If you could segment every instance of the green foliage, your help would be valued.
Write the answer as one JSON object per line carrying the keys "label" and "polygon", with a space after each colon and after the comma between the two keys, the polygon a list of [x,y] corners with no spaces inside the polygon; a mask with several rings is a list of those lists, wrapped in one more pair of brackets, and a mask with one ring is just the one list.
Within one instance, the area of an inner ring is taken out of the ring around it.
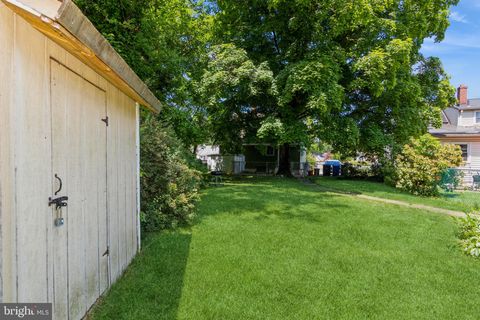
{"label": "green foliage", "polygon": [[197,99],[195,87],[207,61],[207,54],[206,44],[211,36],[212,16],[206,12],[202,2],[186,0],[166,0],[162,1],[152,0],[99,0],[95,1],[83,0],[74,0],[93,23],[160,100],[165,104],[160,116],[164,122],[170,124],[176,135],[187,146],[193,146],[202,143],[206,140],[204,126],[206,116],[203,108]]}
{"label": "green foliage", "polygon": [[380,171],[383,177],[384,183],[388,186],[392,187],[396,187],[396,184],[398,180],[397,173],[394,163],[389,161],[385,161],[381,164],[380,169]]}
{"label": "green foliage", "polygon": [[412,139],[410,144],[404,146],[403,150],[397,157],[395,161],[395,171],[397,179],[396,186],[401,189],[417,195],[430,196],[434,196],[438,194],[438,189],[443,171],[449,168],[459,166],[462,162],[461,152],[458,146],[447,144],[443,145],[431,135],[427,134],[417,139]]}
{"label": "green foliage", "polygon": [[[208,115],[213,141],[223,146],[224,151],[236,152],[241,149],[242,144],[255,137],[258,128],[265,119],[266,115],[271,114],[274,106],[273,75],[266,63],[256,65],[248,57],[246,52],[230,44],[226,44],[213,47],[210,54],[211,59],[198,87],[198,91],[204,102]],[[273,119],[268,121],[276,128],[267,128],[268,133],[284,137],[283,124]]]}
{"label": "green foliage", "polygon": [[332,151],[332,146],[322,140],[316,139],[316,141],[310,145],[310,146],[309,150],[313,152],[322,153],[324,153]]}
{"label": "green foliage", "polygon": [[[177,137],[190,147],[208,141],[222,145],[224,152],[238,152],[244,143],[261,141],[285,146],[289,143],[300,143],[307,147],[319,137],[346,158],[360,151],[367,155],[382,156],[388,148],[393,157],[411,137],[417,137],[425,133],[429,124],[441,125],[440,111],[454,103],[453,90],[438,58],[422,56],[420,49],[426,37],[441,41],[448,26],[449,8],[459,0],[389,1],[354,0],[275,0],[255,1],[222,0],[212,1],[182,0],[121,0],[74,0],[166,106],[160,117],[173,128]],[[288,150],[283,150],[281,157],[288,156]]]}
{"label": "green foliage", "polygon": [[151,231],[170,228],[190,223],[194,217],[195,211],[194,205],[198,199],[198,191],[202,184],[202,172],[196,169],[192,169],[194,160],[188,158],[188,153],[177,139],[173,138],[171,132],[165,129],[158,120],[149,115],[145,120],[141,128],[141,192],[142,214],[142,230]]}
{"label": "green foliage", "polygon": [[378,179],[377,172],[374,168],[371,163],[361,162],[350,161],[342,165],[342,177],[349,179]]}
{"label": "green foliage", "polygon": [[459,219],[459,223],[460,229],[459,234],[460,244],[465,254],[478,258],[480,257],[480,215],[472,213],[463,218]]}
{"label": "green foliage", "polygon": [[[448,24],[449,8],[459,0],[389,1],[351,0],[272,0],[258,1],[216,0],[213,42],[226,43],[238,53],[238,63],[248,62],[252,68],[248,74],[254,74],[257,67],[269,74],[264,95],[256,95],[254,102],[249,90],[226,90],[220,85],[210,88],[216,113],[222,114],[222,119],[234,120],[235,125],[214,127],[213,131],[220,130],[223,137],[230,137],[230,144],[243,143],[235,134],[241,132],[247,137],[255,137],[257,130],[260,138],[306,142],[307,147],[316,138],[320,138],[343,155],[348,156],[360,151],[368,155],[382,156],[387,148],[394,155],[412,137],[417,137],[427,132],[428,124],[440,125],[440,111],[454,103],[454,90],[438,58],[424,57],[419,51],[425,38],[433,38],[437,41],[442,40]],[[231,65],[214,63],[216,69],[209,65],[207,74],[210,78],[213,68],[219,79],[228,77],[232,70]],[[213,61],[220,58],[213,55]],[[230,61],[236,60],[232,54]],[[288,139],[283,138],[288,132]],[[246,119],[253,121],[236,121]]]}
{"label": "green foliage", "polygon": [[285,128],[283,123],[278,119],[272,117],[268,117],[268,118],[261,122],[261,125],[257,133],[257,137],[265,141],[283,141],[285,136]]}
{"label": "green foliage", "polygon": [[316,159],[315,157],[312,153],[308,152],[306,157],[306,161],[308,162],[310,168],[313,169],[316,164]]}

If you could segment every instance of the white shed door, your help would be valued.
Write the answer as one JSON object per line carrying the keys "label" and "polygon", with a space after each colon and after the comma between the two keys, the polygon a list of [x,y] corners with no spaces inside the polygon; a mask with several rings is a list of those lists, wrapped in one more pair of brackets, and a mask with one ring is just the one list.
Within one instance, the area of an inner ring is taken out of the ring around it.
{"label": "white shed door", "polygon": [[51,59],[51,108],[52,130],[52,199],[61,199],[52,204],[51,237],[53,242],[51,256],[53,263],[53,281],[49,281],[53,294],[54,319],[80,319],[94,302],[108,288],[108,261],[106,157],[106,123],[101,120],[106,117],[106,92],[59,63]]}

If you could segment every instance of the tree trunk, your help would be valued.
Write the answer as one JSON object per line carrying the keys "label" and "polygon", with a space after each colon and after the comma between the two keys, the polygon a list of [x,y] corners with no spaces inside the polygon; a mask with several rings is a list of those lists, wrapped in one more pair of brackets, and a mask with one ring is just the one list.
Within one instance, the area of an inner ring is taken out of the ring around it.
{"label": "tree trunk", "polygon": [[279,169],[277,173],[277,175],[283,175],[289,177],[293,176],[292,175],[290,168],[290,145],[287,143],[283,144],[285,145],[280,146],[280,150],[279,155],[280,156],[279,163]]}

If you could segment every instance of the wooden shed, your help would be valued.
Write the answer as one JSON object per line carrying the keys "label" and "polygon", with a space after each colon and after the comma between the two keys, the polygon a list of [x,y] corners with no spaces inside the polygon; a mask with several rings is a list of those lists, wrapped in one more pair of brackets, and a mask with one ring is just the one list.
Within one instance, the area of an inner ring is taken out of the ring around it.
{"label": "wooden shed", "polygon": [[144,84],[74,4],[69,0],[0,0],[0,212],[1,288],[0,297],[2,302],[53,302],[54,319],[80,319],[124,271],[140,247],[139,210],[139,104],[158,112],[161,104]]}

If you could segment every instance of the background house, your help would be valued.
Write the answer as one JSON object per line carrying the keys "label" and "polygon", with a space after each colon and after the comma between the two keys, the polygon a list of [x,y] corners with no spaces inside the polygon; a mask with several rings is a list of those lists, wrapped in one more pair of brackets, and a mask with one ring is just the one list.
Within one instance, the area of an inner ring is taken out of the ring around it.
{"label": "background house", "polygon": [[457,97],[459,104],[442,111],[442,119],[443,123],[441,128],[437,129],[434,128],[430,129],[430,133],[444,143],[449,143],[459,145],[462,150],[462,154],[464,162],[462,166],[458,169],[463,171],[465,176],[464,181],[465,185],[471,185],[473,181],[472,175],[480,175],[480,99],[468,99],[468,87],[462,84],[457,90]]}
{"label": "background house", "polygon": [[103,293],[120,277],[140,248],[139,198],[139,103],[158,111],[161,104],[71,0],[0,0],[0,207],[1,229],[0,301],[6,303],[53,303],[54,319],[80,319]]}
{"label": "background house", "polygon": [[200,160],[207,166],[210,171],[221,171],[220,164],[222,161],[223,163],[220,152],[220,148],[219,146],[211,145],[202,145],[197,148],[196,153],[196,157]]}
{"label": "background house", "polygon": [[[251,173],[276,174],[279,168],[279,163],[280,159],[279,150],[277,146],[269,144],[247,144],[243,146],[245,158],[245,171]],[[299,176],[305,173],[303,172],[306,160],[306,150],[300,146],[295,144],[291,144],[289,153],[290,159],[290,166],[291,173],[295,176]]]}
{"label": "background house", "polygon": [[[279,150],[277,146],[266,144],[244,144],[242,154],[230,155],[221,154],[220,146],[208,145],[203,145],[198,147],[196,153],[196,157],[202,161],[207,166],[210,171],[223,171],[229,174],[235,174],[248,173],[273,175],[278,171],[279,163]],[[293,175],[301,175],[306,161],[306,151],[298,145],[292,145],[290,149],[290,156],[291,170]]]}
{"label": "background house", "polygon": [[212,145],[202,145],[197,148],[196,155],[197,159],[201,160],[204,164],[208,167],[209,171],[222,171],[229,174],[241,174],[245,169],[245,159],[244,155],[240,154],[236,155],[222,155],[220,151],[220,146]]}

